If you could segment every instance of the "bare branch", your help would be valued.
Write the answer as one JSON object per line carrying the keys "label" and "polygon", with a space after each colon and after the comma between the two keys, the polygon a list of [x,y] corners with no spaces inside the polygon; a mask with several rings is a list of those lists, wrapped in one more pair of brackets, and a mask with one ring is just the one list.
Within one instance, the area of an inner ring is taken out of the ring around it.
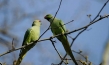
{"label": "bare branch", "polygon": [[[56,48],[52,39],[50,39],[51,42],[54,48],[58,54],[61,60],[66,64],[68,64],[62,60],[62,57]],[[54,64],[53,63],[53,65],[54,65]]]}
{"label": "bare branch", "polygon": [[102,7],[96,16],[92,21],[92,22],[97,19],[97,18],[100,14],[101,12],[107,4],[109,1],[109,0],[107,0]]}

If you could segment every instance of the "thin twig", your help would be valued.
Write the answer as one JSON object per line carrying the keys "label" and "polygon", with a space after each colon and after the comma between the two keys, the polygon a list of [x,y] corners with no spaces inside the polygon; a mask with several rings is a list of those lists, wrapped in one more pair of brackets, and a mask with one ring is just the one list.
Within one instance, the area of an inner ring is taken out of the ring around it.
{"label": "thin twig", "polygon": [[14,44],[14,39],[13,37],[12,44],[12,49],[14,50],[15,49]]}
{"label": "thin twig", "polygon": [[92,21],[91,16],[91,14],[90,14],[86,16],[90,19],[90,23]]}
{"label": "thin twig", "polygon": [[80,50],[79,52],[72,50],[74,52],[80,55],[87,61],[86,57],[80,53],[82,53]]}
{"label": "thin twig", "polygon": [[64,24],[65,25],[70,23],[74,21],[75,20],[71,20],[71,21]]}
{"label": "thin twig", "polygon": [[[54,48],[58,54],[61,60],[62,60],[62,57],[56,48],[53,41],[52,40],[51,38],[50,40]],[[66,65],[67,63],[63,61]]]}
{"label": "thin twig", "polygon": [[96,16],[92,21],[92,22],[95,21],[102,11],[109,1],[109,0],[107,0],[102,7]]}

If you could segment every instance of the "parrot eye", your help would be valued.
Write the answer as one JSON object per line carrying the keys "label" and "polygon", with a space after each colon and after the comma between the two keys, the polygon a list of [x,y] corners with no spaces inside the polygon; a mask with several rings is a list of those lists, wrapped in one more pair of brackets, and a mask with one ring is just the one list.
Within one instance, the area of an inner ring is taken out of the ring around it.
{"label": "parrot eye", "polygon": [[39,22],[41,22],[40,19]]}

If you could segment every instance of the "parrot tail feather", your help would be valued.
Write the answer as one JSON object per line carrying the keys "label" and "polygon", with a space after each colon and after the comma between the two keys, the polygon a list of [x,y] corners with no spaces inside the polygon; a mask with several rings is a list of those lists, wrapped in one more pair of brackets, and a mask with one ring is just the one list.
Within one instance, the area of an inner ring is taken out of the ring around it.
{"label": "parrot tail feather", "polygon": [[25,53],[21,53],[19,56],[18,61],[17,59],[16,65],[20,65],[20,64],[25,56],[27,54]]}
{"label": "parrot tail feather", "polygon": [[67,39],[65,43],[65,39],[64,42],[62,42],[64,48],[67,53],[71,58],[75,64],[76,65],[78,65],[75,59],[71,49],[68,41],[67,42]]}

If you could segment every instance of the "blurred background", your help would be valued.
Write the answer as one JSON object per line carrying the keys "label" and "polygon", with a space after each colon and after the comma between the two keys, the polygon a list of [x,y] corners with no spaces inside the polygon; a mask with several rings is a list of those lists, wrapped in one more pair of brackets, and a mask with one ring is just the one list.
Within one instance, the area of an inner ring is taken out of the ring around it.
{"label": "blurred background", "polygon": [[[0,54],[1,54],[11,49],[12,49],[12,40],[14,37],[14,44],[15,48],[21,47],[23,39],[25,32],[31,25],[33,21],[33,20],[37,19],[41,20],[42,24],[41,29],[41,34],[46,30],[49,25],[49,22],[43,18],[47,14],[51,14],[54,16],[58,8],[60,1],[61,0],[0,0]],[[82,50],[83,52],[82,54],[86,56],[88,56],[88,58],[93,64],[94,65],[98,65],[101,63],[102,59],[102,55],[103,55],[106,44],[109,39],[109,18],[106,18],[92,25],[88,28],[90,30],[87,30],[80,35],[75,41],[73,45],[72,49],[76,51]],[[107,0],[63,0],[62,3],[61,7],[56,17],[60,19],[65,23],[69,22],[69,21],[73,20],[75,21],[71,23],[66,25],[67,29],[70,31],[77,29],[90,23],[90,19],[86,16],[89,14],[91,14],[91,19],[93,19],[98,13],[101,8]],[[51,63],[53,63],[57,64],[61,61],[58,55],[54,49],[50,41],[44,41],[36,44],[36,46],[29,51],[23,60],[21,65],[51,65]],[[17,60],[19,54],[19,50],[8,54],[1,57],[0,58],[0,62],[2,63],[6,63],[6,65],[12,65],[14,60]],[[62,45],[61,44],[57,39],[53,39],[56,40],[56,47],[62,56],[66,55]],[[109,14],[109,2],[105,7],[101,13],[102,16],[106,15],[104,14]],[[40,39],[48,38],[53,35],[52,34],[50,30]],[[75,53],[75,58],[79,60],[79,59],[83,59],[81,56]],[[71,37],[72,35],[73,39],[78,32],[70,34]],[[69,65],[71,65],[74,63],[71,61],[69,61]],[[70,38],[69,37],[69,42],[73,41]],[[69,56],[68,58],[70,58]]]}

